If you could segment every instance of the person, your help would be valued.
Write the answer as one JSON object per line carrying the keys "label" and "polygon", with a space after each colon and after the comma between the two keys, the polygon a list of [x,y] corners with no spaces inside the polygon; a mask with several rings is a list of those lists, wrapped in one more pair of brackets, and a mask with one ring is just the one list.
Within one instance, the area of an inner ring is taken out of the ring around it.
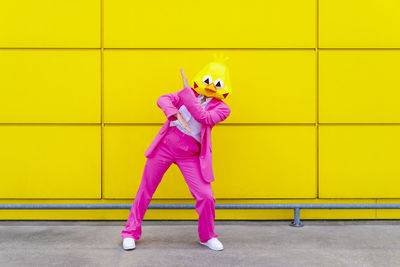
{"label": "person", "polygon": [[194,80],[194,88],[189,86],[183,70],[181,70],[184,88],[177,92],[160,96],[157,101],[157,105],[165,114],[167,118],[157,135],[145,153],[147,158],[144,169],[141,182],[128,217],[125,227],[121,232],[123,240],[123,249],[128,250],[134,249],[137,241],[141,238],[142,230],[141,224],[148,206],[164,174],[172,164],[176,164],[182,173],[192,195],[196,200],[195,209],[199,216],[198,223],[198,232],[200,243],[213,250],[223,250],[223,246],[214,230],[215,208],[215,200],[211,185],[214,178],[212,167],[211,130],[216,124],[224,120],[229,116],[231,111],[228,105],[221,100],[229,94],[229,90],[223,90],[221,77],[215,80],[220,84],[213,83],[211,75],[202,76],[202,86],[197,85],[201,82]]}

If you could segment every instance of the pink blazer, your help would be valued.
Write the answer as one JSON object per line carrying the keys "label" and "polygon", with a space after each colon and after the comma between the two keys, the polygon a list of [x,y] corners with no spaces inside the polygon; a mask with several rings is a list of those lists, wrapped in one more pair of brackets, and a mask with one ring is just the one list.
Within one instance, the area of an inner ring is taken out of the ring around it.
{"label": "pink blazer", "polygon": [[199,94],[190,87],[185,87],[185,88],[177,92],[160,96],[157,101],[157,106],[162,109],[168,119],[163,125],[154,139],[146,151],[144,155],[148,158],[152,157],[152,153],[160,141],[166,133],[172,120],[178,120],[173,115],[179,112],[179,109],[183,104],[191,114],[198,122],[202,124],[201,135],[201,150],[199,155],[202,178],[207,182],[211,182],[215,180],[214,178],[212,164],[212,154],[211,129],[218,123],[225,120],[229,116],[231,111],[227,104],[220,99],[212,98],[208,104],[203,108],[197,98]]}

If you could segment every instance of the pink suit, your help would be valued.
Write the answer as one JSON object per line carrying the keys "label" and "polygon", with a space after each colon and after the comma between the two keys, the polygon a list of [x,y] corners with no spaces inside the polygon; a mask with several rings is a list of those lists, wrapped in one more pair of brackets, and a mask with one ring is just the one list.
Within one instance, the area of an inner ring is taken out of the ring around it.
{"label": "pink suit", "polygon": [[[141,223],[145,213],[154,193],[164,174],[172,163],[176,163],[183,175],[192,195],[196,200],[195,209],[199,215],[198,228],[199,237],[201,242],[207,242],[210,238],[219,236],[214,232],[215,206],[215,200],[210,184],[214,179],[212,167],[212,157],[211,130],[213,126],[227,118],[230,113],[230,108],[221,100],[214,98],[203,108],[197,99],[198,93],[194,91],[191,87],[187,87],[173,94],[166,94],[159,97],[157,104],[165,113],[167,120],[163,125],[155,138],[145,153],[147,158],[141,182],[133,204],[125,227],[121,233],[122,238],[129,237],[139,240],[141,236]],[[195,140],[192,136],[187,135],[175,127],[170,127],[170,121],[178,119],[171,115],[178,113],[179,108],[184,105],[191,114],[198,122],[202,124],[201,135],[201,144]]]}

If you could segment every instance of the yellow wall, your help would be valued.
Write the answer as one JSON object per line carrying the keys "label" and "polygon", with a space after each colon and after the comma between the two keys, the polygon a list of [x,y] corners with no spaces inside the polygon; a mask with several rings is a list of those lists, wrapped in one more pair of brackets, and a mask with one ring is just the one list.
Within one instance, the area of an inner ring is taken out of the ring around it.
{"label": "yellow wall", "polygon": [[[398,203],[400,199],[400,137],[400,74],[400,2],[396,0],[302,0],[196,1],[66,0],[1,0],[0,5],[0,203],[132,203],[139,185],[145,161],[144,153],[165,120],[165,116],[155,103],[160,94],[176,92],[182,88],[179,70],[182,66],[188,76],[193,76],[218,50],[229,56],[233,94],[227,101],[232,110],[231,116],[213,129],[213,156],[216,180],[212,185],[218,203]],[[0,210],[0,219],[126,219],[130,210]],[[195,203],[177,167],[173,164],[155,194],[152,203]],[[302,219],[400,218],[400,211],[394,210],[301,210]],[[293,210],[216,210],[216,219],[292,219]],[[148,210],[144,219],[198,219],[195,210]]]}

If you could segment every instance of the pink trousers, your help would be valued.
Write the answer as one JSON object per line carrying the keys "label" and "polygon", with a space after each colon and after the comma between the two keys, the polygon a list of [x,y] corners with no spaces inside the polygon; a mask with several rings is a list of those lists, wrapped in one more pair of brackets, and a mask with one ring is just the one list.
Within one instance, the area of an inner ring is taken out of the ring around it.
{"label": "pink trousers", "polygon": [[151,199],[159,184],[164,174],[172,163],[176,164],[182,173],[192,195],[196,200],[195,209],[199,216],[198,223],[198,231],[200,242],[207,242],[210,238],[219,236],[214,232],[215,206],[215,200],[212,189],[211,184],[202,179],[199,160],[200,144],[191,136],[187,135],[174,126],[169,128],[166,134],[155,149],[153,156],[146,161],[141,182],[135,198],[125,227],[121,233],[122,238],[129,237],[139,240],[142,232],[141,223]]}

